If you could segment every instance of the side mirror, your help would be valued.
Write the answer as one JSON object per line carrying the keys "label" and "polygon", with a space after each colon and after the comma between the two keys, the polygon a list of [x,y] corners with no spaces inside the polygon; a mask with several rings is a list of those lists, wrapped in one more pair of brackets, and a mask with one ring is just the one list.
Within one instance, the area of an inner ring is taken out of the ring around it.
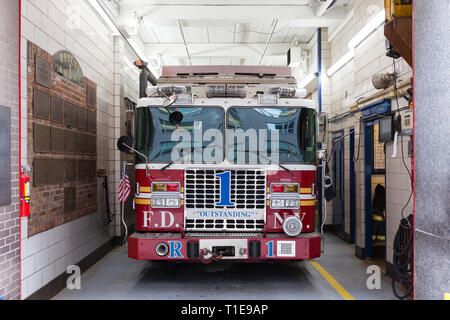
{"label": "side mirror", "polygon": [[142,157],[146,160],[146,177],[149,177],[148,166],[148,157],[132,147],[133,143],[133,138],[129,136],[123,136],[118,139],[117,146],[119,150],[120,151],[125,153],[130,154],[136,153]]}
{"label": "side mirror", "polygon": [[172,124],[176,125],[180,124],[183,120],[183,115],[182,113],[178,111],[173,111],[175,112],[170,113],[169,120]]}
{"label": "side mirror", "polygon": [[119,150],[120,151],[124,153],[131,154],[133,153],[132,148],[133,142],[133,138],[130,136],[123,136],[119,138],[117,143],[117,147]]}

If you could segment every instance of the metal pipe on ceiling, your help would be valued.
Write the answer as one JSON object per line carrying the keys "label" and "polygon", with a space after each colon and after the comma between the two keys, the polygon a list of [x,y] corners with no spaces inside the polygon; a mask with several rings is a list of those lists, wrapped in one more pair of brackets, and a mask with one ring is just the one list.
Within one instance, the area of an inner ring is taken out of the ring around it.
{"label": "metal pipe on ceiling", "polygon": [[184,45],[186,52],[187,55],[189,60],[190,65],[192,66],[192,62],[190,53],[189,52],[189,48],[188,50],[187,44],[184,33],[182,25],[180,20],[177,20],[179,28],[180,34],[181,34]]}
{"label": "metal pipe on ceiling", "polygon": [[259,65],[260,67],[262,63],[267,51],[269,45],[271,41],[273,35],[275,31],[278,21],[278,19],[274,20],[274,21],[272,25],[272,28],[265,46],[261,59],[260,60]]}

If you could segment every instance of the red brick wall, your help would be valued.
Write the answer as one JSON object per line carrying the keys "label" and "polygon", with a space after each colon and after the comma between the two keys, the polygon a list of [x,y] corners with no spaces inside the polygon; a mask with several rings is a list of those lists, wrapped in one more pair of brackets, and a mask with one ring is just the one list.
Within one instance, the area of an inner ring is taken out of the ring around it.
{"label": "red brick wall", "polygon": [[[33,95],[36,88],[54,97],[64,99],[63,107],[68,102],[90,111],[96,111],[97,101],[94,108],[87,105],[87,91],[88,85],[96,91],[97,85],[85,77],[83,88],[54,72],[54,57],[29,41],[28,46],[28,120],[27,124],[28,130],[28,161],[30,165],[34,165],[36,159],[83,160],[90,160],[90,163],[96,163],[96,153],[90,155],[75,153],[35,152],[34,145],[33,124],[39,124],[69,131],[78,134],[84,134],[96,140],[96,133],[64,124],[38,118],[33,115]],[[49,184],[32,187],[32,193],[30,210],[32,215],[28,221],[28,235],[32,236],[96,211],[97,207],[97,182],[95,174],[88,179],[76,179],[56,184]],[[51,63],[51,89],[40,85],[35,82],[35,59],[36,55]],[[75,187],[76,193],[75,209],[68,212],[64,210],[64,190],[71,187]],[[30,175],[33,186],[33,167]]]}

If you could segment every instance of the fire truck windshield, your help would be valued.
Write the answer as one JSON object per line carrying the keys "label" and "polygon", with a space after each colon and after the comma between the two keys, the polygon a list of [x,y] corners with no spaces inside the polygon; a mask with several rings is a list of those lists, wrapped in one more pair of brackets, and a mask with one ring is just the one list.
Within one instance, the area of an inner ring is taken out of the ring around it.
{"label": "fire truck windshield", "polygon": [[[270,162],[292,164],[298,163],[305,164],[315,164],[316,156],[315,148],[316,142],[316,113],[314,110],[305,108],[254,108],[242,107],[228,109],[227,122],[227,129],[236,131],[240,129],[246,131],[252,128],[256,132],[246,134],[246,139],[250,138],[251,134],[258,134],[258,151],[247,142],[244,148],[240,148],[238,139],[232,139],[235,141],[228,141],[228,148],[227,157],[230,162],[235,163],[254,163],[255,156],[257,152],[259,156],[257,159],[258,163],[266,163],[270,158]],[[260,135],[262,130],[267,132],[266,137]],[[274,154],[278,148],[278,156],[274,157]],[[264,147],[265,142],[260,139],[267,139],[267,143]],[[260,150],[262,146],[267,150]]]}
{"label": "fire truck windshield", "polygon": [[[188,134],[190,138],[190,155],[193,162],[197,162],[194,152],[202,151],[212,143],[216,143],[223,148],[223,141],[212,141],[203,139],[205,132],[213,130],[219,132],[223,140],[224,122],[224,110],[219,107],[209,107],[205,108],[195,107],[191,107],[165,108],[148,108],[139,108],[137,114],[136,139],[136,147],[138,151],[148,156],[148,161],[158,163],[170,163],[174,161],[172,152],[177,145],[182,141],[187,142],[186,137]],[[171,112],[177,110],[183,114],[183,120],[179,125],[172,124],[169,120],[169,109]],[[137,163],[145,163],[145,159],[137,154],[136,159]],[[185,133],[180,139],[174,137],[175,135]],[[202,160],[200,163],[217,163],[217,161],[210,162]],[[218,162],[223,162],[223,152],[218,156],[222,158]]]}
{"label": "fire truck windshield", "polygon": [[[224,152],[229,162],[236,164],[315,164],[316,156],[315,148],[316,140],[316,113],[313,109],[303,108],[235,107],[228,109],[226,117],[226,133],[224,129],[225,119],[225,110],[220,107],[185,107],[169,108],[147,107],[138,109],[137,115],[136,138],[136,149],[141,153],[147,155],[149,162],[158,163],[198,163],[211,164],[224,162]],[[183,114],[183,121],[177,125],[171,123],[169,119],[170,113],[176,110]],[[136,163],[144,163],[145,159],[141,155],[136,155]],[[224,141],[227,141],[224,149]]]}

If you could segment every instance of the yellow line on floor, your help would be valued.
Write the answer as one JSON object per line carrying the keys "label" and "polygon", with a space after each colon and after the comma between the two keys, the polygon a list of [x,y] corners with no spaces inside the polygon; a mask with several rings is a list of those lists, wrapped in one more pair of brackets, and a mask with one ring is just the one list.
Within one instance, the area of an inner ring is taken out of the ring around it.
{"label": "yellow line on floor", "polygon": [[351,295],[324,269],[321,265],[316,262],[310,262],[310,263],[325,279],[345,300],[355,300],[355,298]]}

